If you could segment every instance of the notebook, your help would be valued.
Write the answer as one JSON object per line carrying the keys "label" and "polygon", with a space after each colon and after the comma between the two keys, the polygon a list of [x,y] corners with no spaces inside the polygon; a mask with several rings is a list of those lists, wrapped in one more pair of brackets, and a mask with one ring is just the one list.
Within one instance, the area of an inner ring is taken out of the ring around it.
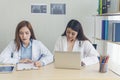
{"label": "notebook", "polygon": [[40,68],[34,66],[34,63],[18,63],[16,66],[16,70],[20,71],[21,70],[36,70]]}
{"label": "notebook", "polygon": [[0,73],[10,73],[14,71],[14,65],[0,65]]}
{"label": "notebook", "polygon": [[81,56],[80,52],[67,52],[59,51],[55,51],[54,53],[54,57],[55,61],[54,64],[55,68],[59,68],[70,69],[81,69],[85,66],[81,66]]}

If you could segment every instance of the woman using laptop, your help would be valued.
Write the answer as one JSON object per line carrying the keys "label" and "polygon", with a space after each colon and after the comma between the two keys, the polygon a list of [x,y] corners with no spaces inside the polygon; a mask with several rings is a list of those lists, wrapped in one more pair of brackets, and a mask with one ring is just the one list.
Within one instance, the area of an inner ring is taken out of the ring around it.
{"label": "woman using laptop", "polygon": [[24,20],[25,21],[21,21],[17,26],[15,34],[15,39],[9,43],[7,47],[4,49],[0,55],[0,63],[7,64],[15,64],[20,62],[21,63],[29,63],[33,62],[36,67],[40,67],[48,64],[52,62],[53,62],[53,55],[51,53],[44,45],[41,41],[36,40],[36,38],[34,34],[34,32],[32,28],[32,26],[29,22]]}
{"label": "woman using laptop", "polygon": [[98,62],[98,58],[97,57],[99,54],[95,49],[89,39],[85,36],[83,31],[82,26],[79,21],[72,19],[74,20],[71,20],[69,21],[65,30],[63,34],[62,33],[62,37],[61,35],[56,42],[55,46],[54,51],[79,51],[81,52],[82,64],[89,65],[94,64]]}

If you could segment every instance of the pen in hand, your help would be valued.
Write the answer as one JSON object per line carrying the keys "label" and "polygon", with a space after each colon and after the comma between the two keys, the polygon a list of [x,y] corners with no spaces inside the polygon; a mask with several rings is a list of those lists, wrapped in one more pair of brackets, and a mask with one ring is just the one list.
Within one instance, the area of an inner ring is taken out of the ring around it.
{"label": "pen in hand", "polygon": [[34,61],[34,65],[37,67],[41,67],[42,66],[40,62],[39,61],[36,61],[35,63]]}

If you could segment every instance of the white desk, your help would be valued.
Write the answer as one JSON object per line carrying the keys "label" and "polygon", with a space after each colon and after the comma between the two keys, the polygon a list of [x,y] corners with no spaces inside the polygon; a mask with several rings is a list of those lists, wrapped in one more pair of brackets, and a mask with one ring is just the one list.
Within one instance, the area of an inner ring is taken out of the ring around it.
{"label": "white desk", "polygon": [[4,74],[0,74],[0,80],[59,80],[57,79],[62,80],[120,80],[120,77],[110,71],[109,71],[106,73],[99,73],[98,71],[99,65],[97,64],[85,67],[85,68],[81,70],[77,70],[63,69],[56,69],[54,68],[54,64],[50,64],[46,66],[40,68],[40,70],[36,70],[22,71],[15,71],[12,73]]}

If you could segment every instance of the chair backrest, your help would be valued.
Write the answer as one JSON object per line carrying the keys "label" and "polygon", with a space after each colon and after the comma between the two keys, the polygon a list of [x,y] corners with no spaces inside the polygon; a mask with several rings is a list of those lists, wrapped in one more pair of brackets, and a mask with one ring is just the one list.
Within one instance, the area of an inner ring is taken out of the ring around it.
{"label": "chair backrest", "polygon": [[97,49],[97,44],[92,44],[95,49]]}

